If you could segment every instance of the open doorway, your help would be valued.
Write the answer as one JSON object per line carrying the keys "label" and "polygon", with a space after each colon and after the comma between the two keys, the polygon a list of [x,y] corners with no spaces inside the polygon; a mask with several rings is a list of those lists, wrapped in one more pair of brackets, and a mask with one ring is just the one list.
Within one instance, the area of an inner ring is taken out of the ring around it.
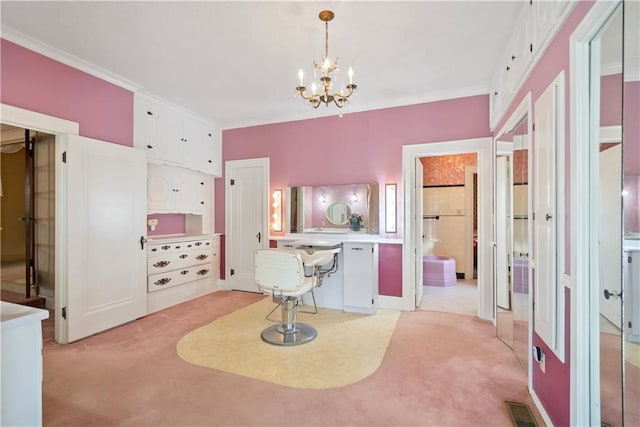
{"label": "open doorway", "polygon": [[[424,253],[421,227],[425,225],[425,241],[430,226],[424,222],[430,220],[423,218],[423,204],[418,195],[424,193],[415,191],[417,186],[423,187],[421,180],[415,179],[423,163],[417,160],[424,157],[435,157],[451,156],[466,153],[471,153],[477,155],[476,170],[465,170],[464,177],[469,176],[473,182],[474,174],[477,178],[475,202],[477,219],[474,228],[473,221],[463,222],[461,229],[470,229],[462,235],[477,236],[468,238],[470,245],[475,245],[477,249],[473,251],[473,246],[469,246],[471,261],[476,253],[477,280],[476,315],[482,319],[494,320],[492,265],[493,261],[491,201],[492,149],[490,137],[473,139],[410,145],[403,146],[403,183],[417,182],[415,186],[411,184],[404,184],[404,216],[403,257],[403,310],[414,310],[422,304],[415,304],[416,298],[424,289],[422,282],[424,273],[418,277],[416,273],[418,264],[422,264]],[[463,260],[460,272],[467,277],[466,267]],[[473,210],[473,204],[470,208],[464,204],[460,211]],[[465,195],[464,187],[460,188]],[[478,233],[473,233],[475,227]],[[453,213],[458,213],[456,208]]]}
{"label": "open doorway", "polygon": [[422,209],[423,235],[423,299],[418,309],[449,312],[477,316],[477,251],[476,251],[478,215],[477,206],[477,173],[478,155],[474,152],[423,157],[419,159],[423,167],[423,202]]}
{"label": "open doorway", "polygon": [[1,213],[0,246],[0,269],[2,300],[42,308],[53,310],[55,299],[55,135],[3,124],[1,128],[0,163],[0,209]]}

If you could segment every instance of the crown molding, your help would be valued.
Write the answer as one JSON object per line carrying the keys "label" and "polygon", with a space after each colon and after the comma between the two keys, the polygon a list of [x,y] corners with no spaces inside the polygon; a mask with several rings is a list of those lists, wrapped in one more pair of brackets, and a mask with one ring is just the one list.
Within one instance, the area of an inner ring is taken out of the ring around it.
{"label": "crown molding", "polygon": [[331,110],[331,112],[318,112],[318,110],[306,111],[293,115],[265,117],[260,119],[232,122],[220,122],[221,130],[226,130],[296,121],[333,116],[339,116],[383,109],[401,107],[468,97],[488,94],[489,90],[488,86],[474,86],[468,87],[427,93],[418,96],[398,98],[386,103],[372,103],[355,107],[350,104],[342,110]]}
{"label": "crown molding", "polygon": [[98,66],[52,46],[23,34],[9,27],[2,25],[0,28],[0,36],[4,39],[64,64],[101,79],[132,92],[136,92],[142,88],[142,86],[115,74]]}

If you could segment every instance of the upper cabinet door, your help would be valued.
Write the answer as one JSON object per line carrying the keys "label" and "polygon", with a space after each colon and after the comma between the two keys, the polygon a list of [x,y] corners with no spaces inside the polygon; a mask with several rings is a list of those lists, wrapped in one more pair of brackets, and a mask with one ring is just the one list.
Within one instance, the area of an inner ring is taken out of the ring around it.
{"label": "upper cabinet door", "polygon": [[147,150],[148,162],[153,163],[180,166],[215,176],[221,176],[221,131],[215,128],[212,124],[197,118],[185,111],[144,95],[136,94],[134,98],[134,147]]}
{"label": "upper cabinet door", "polygon": [[145,103],[142,117],[144,121],[144,148],[146,148],[149,158],[172,164],[181,164],[183,156],[183,150],[182,125],[178,115],[173,110],[162,104],[148,99]]}

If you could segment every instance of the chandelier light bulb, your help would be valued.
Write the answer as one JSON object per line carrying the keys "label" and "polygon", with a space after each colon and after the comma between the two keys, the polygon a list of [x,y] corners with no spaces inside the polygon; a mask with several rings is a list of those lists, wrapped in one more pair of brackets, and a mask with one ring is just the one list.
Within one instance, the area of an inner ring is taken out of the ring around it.
{"label": "chandelier light bulb", "polygon": [[[321,58],[321,63],[313,62],[313,75],[311,89],[309,93],[303,83],[303,73],[301,69],[298,74],[300,84],[296,89],[299,98],[307,101],[306,105],[312,108],[316,109],[323,104],[327,106],[332,103],[338,108],[342,108],[348,104],[348,99],[356,93],[357,85],[353,83],[353,69],[349,67],[348,72],[349,78],[349,82],[346,86],[340,83],[337,77],[339,73],[338,58],[332,63],[328,54],[329,50],[328,39],[329,41],[328,24],[335,16],[333,12],[329,10],[323,10],[318,15],[319,19],[324,23],[325,29],[324,52]],[[335,84],[339,90],[336,93],[332,92]],[[314,81],[319,78],[320,82],[320,86]]]}

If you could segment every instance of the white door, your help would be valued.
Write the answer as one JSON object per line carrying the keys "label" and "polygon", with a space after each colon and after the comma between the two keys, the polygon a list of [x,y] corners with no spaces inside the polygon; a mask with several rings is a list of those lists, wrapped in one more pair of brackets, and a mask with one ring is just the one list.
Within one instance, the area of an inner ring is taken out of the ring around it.
{"label": "white door", "polygon": [[67,271],[67,301],[66,308],[68,341],[74,341],[136,319],[146,314],[146,253],[141,244],[141,238],[146,235],[146,155],[144,151],[92,139],[69,135],[66,151],[66,183],[66,229],[62,230],[67,240],[67,251],[58,255],[66,258],[65,263]]}
{"label": "white door", "polygon": [[509,177],[509,157],[503,155],[496,158],[496,257],[495,270],[496,278],[496,303],[499,307],[507,310],[511,309],[510,300],[511,294],[510,277],[512,273],[509,261],[511,255],[510,232],[510,222],[511,204],[510,197],[511,185]]}
{"label": "white door", "polygon": [[599,238],[599,250],[600,314],[620,329],[622,320],[622,305],[618,297],[605,298],[605,290],[615,294],[620,294],[622,290],[622,249],[619,238],[622,234],[621,188],[622,176],[622,144],[618,144],[599,153],[600,199],[598,204],[600,229]]}
{"label": "white door", "polygon": [[226,162],[225,180],[226,202],[226,222],[225,226],[226,234],[225,242],[226,246],[226,281],[231,289],[254,292],[259,292],[254,275],[254,250],[268,247],[268,194],[269,158],[259,158]]}
{"label": "white door", "polygon": [[424,237],[423,222],[423,166],[420,158],[415,158],[415,179],[414,186],[415,198],[414,196],[415,204],[414,214],[415,220],[415,233],[416,277],[416,307],[420,306],[423,296],[423,241]]}
{"label": "white door", "polygon": [[558,86],[555,80],[535,102],[535,143],[533,152],[534,156],[534,179],[535,184],[533,199],[533,219],[535,274],[535,303],[534,318],[535,330],[544,341],[552,348],[556,349],[557,295],[556,266],[556,186],[556,146],[559,132],[557,124],[558,110]]}

